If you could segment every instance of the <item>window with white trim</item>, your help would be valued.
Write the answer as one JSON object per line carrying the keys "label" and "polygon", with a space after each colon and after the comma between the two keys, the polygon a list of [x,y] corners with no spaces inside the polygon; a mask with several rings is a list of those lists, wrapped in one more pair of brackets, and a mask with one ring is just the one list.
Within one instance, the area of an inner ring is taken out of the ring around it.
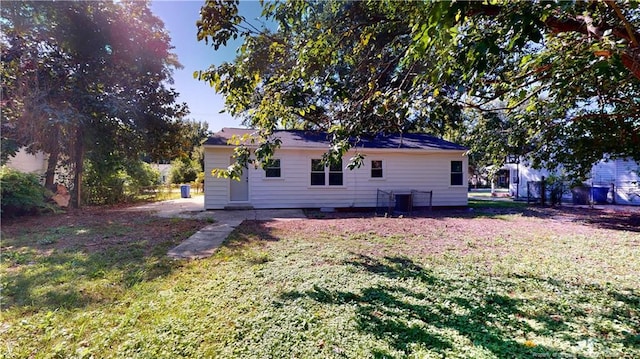
{"label": "window with white trim", "polygon": [[343,184],[342,159],[339,162],[335,164],[331,164],[329,167],[329,185],[332,186],[342,186]]}
{"label": "window with white trim", "polygon": [[463,184],[463,168],[462,161],[451,161],[451,171],[450,184],[453,186],[462,186]]}
{"label": "window with white trim", "polygon": [[342,159],[337,163],[326,166],[323,163],[321,159],[311,159],[311,170],[310,177],[312,186],[324,186],[328,184],[330,186],[343,186],[343,178]]}
{"label": "window with white trim", "polygon": [[267,162],[267,163],[264,168],[265,172],[265,177],[268,178],[280,178],[281,176],[281,163],[280,159],[272,159]]}
{"label": "window with white trim", "polygon": [[322,164],[322,160],[318,159],[311,159],[311,186],[325,186],[325,176],[324,165]]}
{"label": "window with white trim", "polygon": [[372,160],[371,163],[371,178],[383,178],[383,164],[382,160]]}

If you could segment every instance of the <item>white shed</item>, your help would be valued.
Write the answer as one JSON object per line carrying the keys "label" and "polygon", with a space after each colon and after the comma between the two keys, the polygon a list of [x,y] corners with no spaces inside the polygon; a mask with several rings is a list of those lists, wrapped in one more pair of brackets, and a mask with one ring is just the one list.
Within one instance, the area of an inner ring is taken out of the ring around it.
{"label": "white shed", "polygon": [[615,203],[620,204],[640,205],[640,163],[627,159],[614,159],[616,160],[601,161],[592,167],[591,176],[589,183],[595,186],[611,187],[614,189]]}
{"label": "white shed", "polygon": [[328,148],[329,142],[325,133],[298,131],[276,131],[273,136],[281,140],[281,146],[276,152],[270,167],[264,169],[251,167],[244,171],[241,181],[214,177],[210,173],[213,168],[226,168],[233,160],[233,146],[227,143],[233,135],[240,136],[255,132],[247,129],[224,128],[205,143],[205,209],[244,208],[333,208],[376,207],[377,189],[399,193],[407,193],[412,190],[421,191],[432,191],[432,205],[444,207],[467,206],[468,177],[468,164],[465,147],[424,134],[406,134],[402,136],[387,136],[361,142],[357,149],[366,155],[365,166],[352,170],[346,169],[346,158],[340,166],[325,167],[319,162],[323,154]]}

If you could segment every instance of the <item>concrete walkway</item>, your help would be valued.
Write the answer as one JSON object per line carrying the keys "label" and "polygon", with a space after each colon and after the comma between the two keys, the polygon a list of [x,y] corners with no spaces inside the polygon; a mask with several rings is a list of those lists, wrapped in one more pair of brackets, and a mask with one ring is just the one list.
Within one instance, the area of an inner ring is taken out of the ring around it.
{"label": "concrete walkway", "polygon": [[239,226],[244,220],[272,221],[305,219],[306,217],[300,209],[267,210],[222,210],[208,211],[204,210],[204,196],[196,196],[196,197],[150,203],[130,208],[131,211],[137,211],[150,212],[157,216],[165,218],[181,218],[212,219],[214,223],[206,226],[197,232],[177,246],[168,251],[168,256],[177,259],[199,259],[211,256],[235,228]]}

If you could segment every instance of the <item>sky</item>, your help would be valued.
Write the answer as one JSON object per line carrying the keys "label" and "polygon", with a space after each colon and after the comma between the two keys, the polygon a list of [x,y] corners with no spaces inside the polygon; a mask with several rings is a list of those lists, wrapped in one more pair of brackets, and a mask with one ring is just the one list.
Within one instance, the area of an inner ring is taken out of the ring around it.
{"label": "sky", "polygon": [[[162,20],[171,37],[174,48],[173,52],[177,54],[180,62],[185,68],[175,70],[173,77],[175,82],[172,86],[180,93],[178,101],[187,103],[191,113],[187,118],[207,122],[211,131],[216,132],[223,127],[241,127],[240,120],[232,117],[226,113],[219,113],[224,107],[224,99],[222,95],[218,94],[207,84],[193,78],[194,71],[205,70],[210,66],[232,61],[236,56],[236,50],[242,43],[237,40],[232,42],[216,51],[213,47],[197,40],[196,36],[197,32],[196,22],[199,18],[199,11],[205,0],[198,1],[153,0],[150,7],[154,14]],[[260,2],[245,0],[240,2],[239,10],[241,15],[253,24],[259,24],[258,18],[261,12]]]}

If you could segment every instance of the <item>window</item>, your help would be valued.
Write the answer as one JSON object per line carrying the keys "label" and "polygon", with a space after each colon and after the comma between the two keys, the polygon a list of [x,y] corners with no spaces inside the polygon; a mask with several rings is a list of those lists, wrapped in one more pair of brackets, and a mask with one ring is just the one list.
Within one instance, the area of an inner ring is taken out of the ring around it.
{"label": "window", "polygon": [[450,182],[452,186],[459,186],[463,185],[463,170],[462,161],[451,161],[451,182]]}
{"label": "window", "polygon": [[280,159],[273,159],[268,161],[264,169],[265,171],[265,177],[270,178],[280,178],[281,176],[281,172]]}
{"label": "window", "polygon": [[342,162],[342,160],[341,159],[338,163],[330,165],[329,170],[329,185],[332,186],[342,186],[343,184]]}
{"label": "window", "polygon": [[328,181],[328,185],[333,186],[343,186],[343,181],[342,162],[341,160],[337,163],[331,165],[327,167],[322,163],[322,160],[318,159],[311,159],[311,186],[325,186]]}
{"label": "window", "polygon": [[325,177],[324,168],[325,168],[320,159],[311,159],[311,185],[316,186],[325,186]]}
{"label": "window", "polygon": [[382,161],[380,160],[372,160],[371,163],[371,178],[383,178],[383,174]]}

